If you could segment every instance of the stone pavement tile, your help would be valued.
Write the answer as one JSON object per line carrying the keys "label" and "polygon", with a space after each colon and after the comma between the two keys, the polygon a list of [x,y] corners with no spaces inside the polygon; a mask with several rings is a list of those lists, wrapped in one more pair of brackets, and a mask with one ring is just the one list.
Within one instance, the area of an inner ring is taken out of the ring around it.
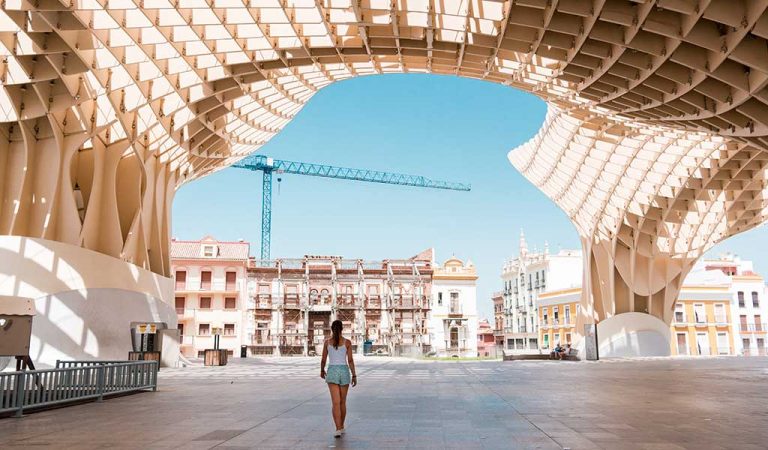
{"label": "stone pavement tile", "polygon": [[[644,448],[696,449],[725,448],[739,450],[764,449],[768,438],[762,405],[768,404],[768,392],[762,388],[768,368],[767,358],[670,359],[569,364],[541,364],[537,362],[443,363],[386,358],[361,358],[358,364],[364,383],[350,391],[347,424],[350,431],[339,443],[330,436],[333,429],[327,388],[316,378],[317,358],[233,360],[227,367],[162,370],[159,391],[28,415],[23,419],[0,419],[0,434],[3,444],[50,444],[46,448],[70,448],[79,443],[96,447],[165,449],[212,445],[223,447],[259,448],[259,443],[275,448],[372,448],[444,448],[450,442],[485,448],[562,448],[558,443],[576,447],[637,450]],[[245,430],[228,440],[194,441],[218,430]],[[579,387],[554,393],[548,380],[554,379],[566,386]]]}
{"label": "stone pavement tile", "polygon": [[684,450],[687,448],[679,444],[668,443],[646,443],[641,445],[644,450]]}
{"label": "stone pavement tile", "polygon": [[566,448],[571,450],[592,449],[597,449],[601,448],[599,445],[592,441],[583,437],[577,436],[573,437],[558,438],[553,442],[561,448]]}
{"label": "stone pavement tile", "polygon": [[622,440],[622,438],[615,434],[603,431],[595,431],[589,430],[591,431],[581,432],[581,436],[587,439],[595,441],[615,441]]}

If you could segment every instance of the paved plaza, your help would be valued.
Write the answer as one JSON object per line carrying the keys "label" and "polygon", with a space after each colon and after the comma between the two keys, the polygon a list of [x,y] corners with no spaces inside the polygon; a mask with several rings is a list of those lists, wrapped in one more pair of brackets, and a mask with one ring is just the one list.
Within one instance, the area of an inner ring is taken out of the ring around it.
{"label": "paved plaza", "polygon": [[328,390],[318,375],[319,358],[293,358],[289,359],[236,359],[223,368],[192,367],[162,370],[159,391],[31,414],[21,419],[0,419],[0,447],[89,449],[104,448],[157,449],[335,448],[578,449],[765,449],[768,444],[768,358],[655,359],[584,362],[519,361],[515,362],[434,362],[384,358],[365,358],[358,361],[360,385],[351,391],[348,404],[347,433],[342,439],[333,439]]}

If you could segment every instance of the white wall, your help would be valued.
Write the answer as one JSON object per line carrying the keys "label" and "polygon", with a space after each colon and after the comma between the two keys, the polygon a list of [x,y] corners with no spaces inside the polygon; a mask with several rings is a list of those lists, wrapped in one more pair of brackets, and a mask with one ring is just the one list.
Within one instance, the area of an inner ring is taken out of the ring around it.
{"label": "white wall", "polygon": [[[648,314],[631,312],[619,314],[598,323],[597,327],[599,358],[656,356],[669,356],[671,352],[670,347],[670,328],[661,320]],[[584,354],[580,351],[580,357],[584,358]]]}
{"label": "white wall", "polygon": [[15,236],[0,236],[0,295],[27,297],[35,300],[36,314],[33,320],[33,335],[31,345],[31,355],[35,364],[43,367],[54,364],[56,359],[126,359],[131,348],[130,322],[165,322],[169,328],[176,328],[176,316],[173,307],[173,287],[172,280],[118,259],[79,247],[59,242]]}
{"label": "white wall", "polygon": [[[466,334],[459,338],[465,340],[467,350],[460,356],[477,357],[477,331],[478,327],[476,286],[474,281],[464,280],[433,280],[432,291],[432,303],[430,321],[430,327],[435,335],[432,344],[434,349],[440,354],[444,354],[446,347],[445,320],[449,320],[450,304],[450,292],[458,292],[462,316],[468,320],[461,322],[466,324]],[[442,292],[442,305],[438,304],[438,294]]]}
{"label": "white wall", "polygon": [[547,284],[545,292],[548,292],[576,287],[580,287],[582,283],[582,277],[583,265],[581,252],[577,252],[577,256],[572,256],[550,255],[548,265],[549,265],[546,282]]}
{"label": "white wall", "polygon": [[[166,303],[148,295],[121,289],[108,289],[96,288],[56,293],[34,300],[37,314],[34,318],[30,351],[33,362],[42,367],[55,365],[56,359],[86,359],[126,360],[132,348],[130,330],[130,322],[161,322],[167,324],[169,328],[175,328],[176,317],[175,310]],[[169,365],[176,365],[174,355],[162,355]]]}

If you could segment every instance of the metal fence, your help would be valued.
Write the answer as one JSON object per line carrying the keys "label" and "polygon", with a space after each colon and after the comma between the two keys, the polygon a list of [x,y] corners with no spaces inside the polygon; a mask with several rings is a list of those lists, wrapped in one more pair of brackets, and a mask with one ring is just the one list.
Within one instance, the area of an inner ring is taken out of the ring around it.
{"label": "metal fence", "polygon": [[91,399],[102,401],[105,396],[149,389],[157,390],[158,361],[57,361],[57,367],[53,369],[13,372],[0,372],[0,414],[15,412],[15,417],[21,417],[24,410],[51,406]]}

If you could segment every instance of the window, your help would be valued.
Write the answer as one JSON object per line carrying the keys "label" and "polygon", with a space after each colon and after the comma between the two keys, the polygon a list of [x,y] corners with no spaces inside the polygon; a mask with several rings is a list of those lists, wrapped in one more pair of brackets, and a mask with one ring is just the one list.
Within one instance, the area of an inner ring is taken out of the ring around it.
{"label": "window", "polygon": [[738,291],[737,294],[738,299],[739,307],[745,307],[744,292],[742,291]]}
{"label": "window", "polygon": [[204,245],[202,250],[203,254],[203,257],[211,258],[216,256],[216,250],[215,246],[211,245]]}
{"label": "window", "polygon": [[558,323],[559,313],[558,309],[560,309],[556,306],[554,306],[553,309],[553,319],[555,324],[557,324]]}
{"label": "window", "polygon": [[689,353],[687,343],[687,333],[677,333],[676,338],[677,336],[677,355],[688,355]]}
{"label": "window", "polygon": [[546,324],[547,324],[548,318],[548,310],[547,308],[543,308],[543,323]]}
{"label": "window", "polygon": [[707,333],[699,332],[696,336],[696,342],[697,346],[698,354],[702,356],[710,356],[709,337]]}
{"label": "window", "polygon": [[[564,323],[569,325],[571,316],[570,315],[570,306],[565,306],[564,309]],[[570,338],[569,341],[570,343]]]}
{"label": "window", "polygon": [[177,291],[180,290],[185,290],[186,288],[186,271],[184,271],[178,270],[180,271],[176,271],[175,280],[175,288]]}
{"label": "window", "polygon": [[730,347],[728,337],[728,332],[717,332],[717,353],[720,355],[726,355],[730,354]]}
{"label": "window", "polygon": [[211,309],[211,298],[209,297],[201,297],[200,300],[200,309]]}
{"label": "window", "polygon": [[236,280],[237,276],[236,272],[232,272],[228,271],[225,276],[226,276],[225,281],[225,290],[228,291],[235,291],[236,289]]}
{"label": "window", "polygon": [[763,332],[763,327],[761,321],[761,315],[755,315],[754,317],[755,331],[761,332],[762,330]]}
{"label": "window", "polygon": [[442,292],[438,292],[438,306],[442,306]]}
{"label": "window", "polygon": [[224,336],[234,336],[235,334],[235,324],[224,324],[224,328],[223,333]]}
{"label": "window", "polygon": [[184,325],[183,323],[179,323],[178,325],[177,323],[177,329],[179,330],[179,334],[180,336],[184,336]]}
{"label": "window", "polygon": [[548,349],[549,347],[549,335],[547,334],[546,333],[543,337],[543,347],[544,349]]}
{"label": "window", "polygon": [[675,306],[675,322],[679,323],[683,323],[685,322],[685,318],[684,305],[681,303],[677,303]]}
{"label": "window", "polygon": [[211,288],[211,272],[209,271],[202,271],[201,274],[201,280],[200,289],[203,290],[210,290]]}
{"label": "window", "polygon": [[185,297],[176,297],[175,300],[175,306],[177,314],[184,314],[185,304]]}
{"label": "window", "polygon": [[210,334],[210,324],[199,324],[198,335],[203,336],[209,336]]}
{"label": "window", "polygon": [[742,331],[746,331],[748,330],[747,317],[746,315],[740,315],[740,330]]}
{"label": "window", "polygon": [[459,293],[457,292],[451,292],[450,295],[450,312],[453,313],[460,314],[461,310],[459,300]]}
{"label": "window", "polygon": [[715,304],[714,306],[715,318],[715,322],[718,323],[727,323],[727,320],[725,310],[725,305],[723,304]]}
{"label": "window", "polygon": [[707,322],[705,310],[705,305],[703,304],[695,304],[694,307],[695,322],[698,323],[705,323]]}
{"label": "window", "polygon": [[566,333],[566,344],[571,344],[571,333]]}
{"label": "window", "polygon": [[752,306],[755,308],[759,308],[759,305],[758,292],[754,291],[751,292],[752,302]]}
{"label": "window", "polygon": [[227,297],[229,298],[225,298],[225,309],[232,310],[236,309],[236,298],[232,297]]}

